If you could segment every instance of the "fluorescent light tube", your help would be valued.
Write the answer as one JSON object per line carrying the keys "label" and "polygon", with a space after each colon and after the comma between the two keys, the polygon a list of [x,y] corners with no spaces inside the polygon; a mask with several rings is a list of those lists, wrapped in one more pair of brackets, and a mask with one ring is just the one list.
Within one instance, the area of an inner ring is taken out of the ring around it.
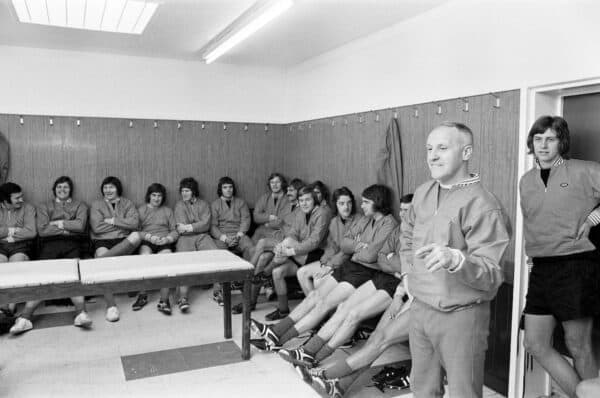
{"label": "fluorescent light tube", "polygon": [[211,48],[203,57],[206,63],[209,64],[257,31],[262,27],[291,7],[293,4],[293,0],[278,0],[272,2],[262,10],[253,18],[236,28],[234,25],[240,21],[236,20],[224,30],[224,32],[229,30],[233,32],[217,40],[211,47]]}

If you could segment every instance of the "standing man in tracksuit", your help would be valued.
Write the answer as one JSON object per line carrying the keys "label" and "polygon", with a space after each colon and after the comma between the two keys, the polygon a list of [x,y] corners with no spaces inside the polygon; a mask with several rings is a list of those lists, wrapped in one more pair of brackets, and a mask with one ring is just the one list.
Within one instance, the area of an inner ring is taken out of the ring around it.
{"label": "standing man in tracksuit", "polygon": [[468,163],[473,151],[473,135],[468,127],[460,123],[446,122],[431,131],[427,140],[427,158],[432,180],[418,187],[414,194],[413,205],[401,227],[401,249],[403,272],[408,272],[408,288],[414,299],[410,312],[410,347],[412,359],[411,384],[416,398],[444,396],[442,367],[446,372],[450,396],[464,398],[481,397],[483,392],[484,361],[489,329],[490,303],[504,279],[500,261],[510,239],[505,216],[497,199],[482,186],[478,175],[468,174]]}

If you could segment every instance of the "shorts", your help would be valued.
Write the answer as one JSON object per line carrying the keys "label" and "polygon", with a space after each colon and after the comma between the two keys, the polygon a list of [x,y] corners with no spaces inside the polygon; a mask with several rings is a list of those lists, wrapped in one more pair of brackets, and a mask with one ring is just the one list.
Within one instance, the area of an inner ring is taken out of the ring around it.
{"label": "shorts", "polygon": [[103,239],[93,240],[93,251],[95,252],[100,248],[104,247],[110,250],[111,249],[118,244],[122,242],[122,241],[127,238],[118,238],[114,239]]}
{"label": "shorts", "polygon": [[386,273],[379,270],[373,269],[349,260],[342,265],[334,270],[332,276],[336,281],[349,283],[355,288],[357,288],[368,281],[372,281],[376,289],[386,291],[390,297],[393,297],[396,289],[400,281],[392,275]]}
{"label": "shorts", "polygon": [[295,263],[298,267],[301,267],[307,264],[309,264],[313,262],[319,261],[322,256],[324,252],[321,248],[317,248],[307,254],[306,259],[302,264],[293,257],[289,257],[289,259]]}
{"label": "shorts", "polygon": [[154,254],[158,253],[163,250],[168,249],[172,252],[176,251],[175,250],[175,245],[171,243],[169,244],[161,245],[157,245],[146,241],[142,243],[140,247],[145,246],[151,249],[152,253]]}
{"label": "shorts", "polygon": [[41,244],[39,255],[39,260],[54,259],[63,259],[80,258],[80,241],[75,239],[61,238],[54,239],[50,239],[44,240]]}
{"label": "shorts", "polygon": [[552,315],[560,322],[577,319],[592,317],[600,313],[600,284],[598,280],[600,276],[598,260],[596,252],[588,252],[578,256],[559,256],[547,258],[535,258],[529,280],[529,285],[524,313],[532,315]]}
{"label": "shorts", "polygon": [[16,254],[21,253],[26,255],[31,260],[31,240],[26,240],[28,241],[23,241],[11,243],[5,242],[0,242],[0,254],[8,258],[9,258]]}

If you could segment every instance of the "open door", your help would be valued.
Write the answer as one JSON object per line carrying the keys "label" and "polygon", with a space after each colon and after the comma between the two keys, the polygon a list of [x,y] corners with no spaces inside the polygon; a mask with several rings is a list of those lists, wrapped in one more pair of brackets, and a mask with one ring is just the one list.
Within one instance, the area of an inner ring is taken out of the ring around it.
{"label": "open door", "polygon": [[[575,158],[600,161],[600,78],[528,88],[521,91],[521,115],[519,137],[521,155],[519,159],[518,178],[534,166],[533,156],[527,154],[526,141],[529,128],[538,117],[546,114],[563,116],[567,120],[572,136],[572,145],[571,156]],[[529,277],[529,268],[524,250],[523,233],[523,222],[521,214],[518,210],[515,224],[515,236],[516,240],[512,324],[510,373],[509,378],[509,397],[533,398],[543,394],[549,395],[555,389],[549,376],[533,358],[526,353],[523,347],[523,334],[519,327],[519,321],[524,307]],[[596,341],[600,342],[600,331],[596,328]],[[520,202],[517,198],[517,207],[520,208]]]}

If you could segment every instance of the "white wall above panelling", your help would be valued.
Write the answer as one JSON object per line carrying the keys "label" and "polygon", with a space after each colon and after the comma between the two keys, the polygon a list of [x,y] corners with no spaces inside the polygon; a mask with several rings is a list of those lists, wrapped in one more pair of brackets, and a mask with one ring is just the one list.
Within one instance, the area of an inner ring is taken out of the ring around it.
{"label": "white wall above panelling", "polygon": [[[307,32],[306,36],[290,31],[291,27],[274,29],[282,35],[290,33],[288,52],[295,49],[305,58],[307,46],[315,49],[312,58],[287,68],[265,56],[265,63],[256,62],[277,37],[267,40],[268,30],[262,32],[220,63],[206,65],[196,60],[138,56],[135,51],[127,55],[99,52],[97,40],[87,50],[81,41],[77,51],[58,49],[10,46],[0,46],[0,113],[70,115],[139,118],[214,120],[283,123],[451,98],[600,76],[600,53],[598,49],[600,2],[589,0],[432,0],[416,14],[408,14],[396,24],[345,44],[321,55],[314,55],[325,48],[323,44],[342,41],[336,26],[348,28],[332,18],[329,28],[322,30],[322,44],[316,32]],[[366,3],[374,9],[368,15],[375,16],[391,3],[365,0],[339,1],[340,6],[349,7],[340,15],[347,15],[350,10],[366,10]],[[312,3],[308,0],[303,0],[295,18],[302,19]],[[328,0],[325,15],[332,14],[336,0]],[[172,4],[181,5],[192,0],[177,0]],[[310,25],[298,23],[298,27],[310,30]],[[7,0],[0,0],[0,4],[7,10]],[[232,1],[226,1],[231,13]],[[265,48],[257,44],[265,39]],[[377,24],[371,23],[369,29],[374,30]],[[275,54],[277,45],[269,51]],[[257,50],[243,56],[250,49]]]}
{"label": "white wall above panelling", "polygon": [[284,72],[280,69],[260,67],[225,65],[214,67],[201,62],[70,51],[0,46],[0,113],[113,117],[195,120],[217,120],[273,123],[282,121],[284,105],[281,96],[284,89]]}
{"label": "white wall above panelling", "polygon": [[443,4],[411,19],[340,47],[289,69],[286,78],[287,120],[303,120],[362,111],[519,88],[526,86],[600,76],[600,52],[598,48],[600,3],[589,0],[574,1],[558,0],[455,0]]}

